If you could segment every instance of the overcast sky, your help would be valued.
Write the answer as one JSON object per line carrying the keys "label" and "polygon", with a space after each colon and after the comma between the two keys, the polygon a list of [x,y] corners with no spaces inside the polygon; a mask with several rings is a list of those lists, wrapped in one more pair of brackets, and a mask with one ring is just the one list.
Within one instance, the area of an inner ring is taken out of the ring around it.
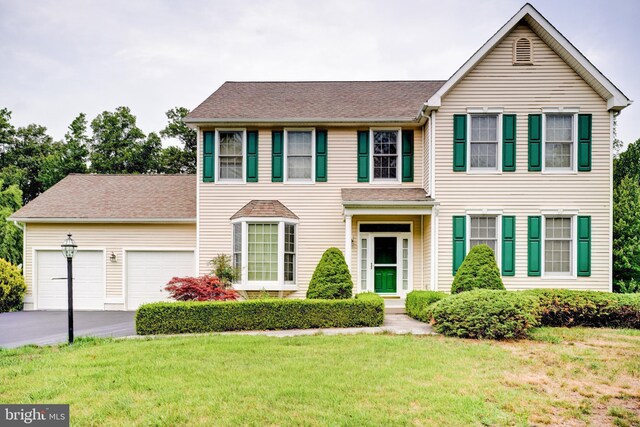
{"label": "overcast sky", "polygon": [[[524,4],[522,0],[418,1],[387,0],[295,1],[170,1],[130,0],[74,1],[0,0],[0,106],[13,110],[13,123],[20,126],[32,123],[44,124],[55,138],[61,138],[74,117],[84,111],[91,121],[99,112],[129,105],[145,133],[160,130],[165,124],[165,111],[177,105],[193,109],[226,80],[366,80],[447,79]],[[582,0],[538,0],[531,3],[629,97],[640,101],[640,28],[640,1]],[[619,116],[619,137],[628,143],[640,138],[640,105],[631,105]]]}

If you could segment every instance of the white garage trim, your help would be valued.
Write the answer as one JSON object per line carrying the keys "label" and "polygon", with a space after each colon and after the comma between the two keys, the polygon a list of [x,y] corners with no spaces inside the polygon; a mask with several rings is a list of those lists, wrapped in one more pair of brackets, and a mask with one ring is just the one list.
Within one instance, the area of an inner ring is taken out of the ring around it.
{"label": "white garage trim", "polygon": [[[31,286],[32,286],[31,292],[32,296],[33,310],[39,310],[38,304],[39,300],[38,295],[38,282],[39,280],[37,271],[38,269],[38,259],[37,255],[38,251],[55,251],[59,252],[62,259],[64,259],[60,245],[56,247],[48,246],[32,247],[32,260],[31,264],[32,280]],[[106,248],[94,247],[82,247],[77,250],[81,251],[102,252],[103,270],[102,284],[103,286],[103,301],[107,302],[106,289],[107,280],[106,273]]]}
{"label": "white garage trim", "polygon": [[127,256],[129,252],[189,252],[193,254],[193,274],[198,275],[198,261],[196,255],[196,248],[190,247],[124,247],[122,250],[123,257],[122,266],[122,301],[118,301],[125,304],[125,310],[133,310],[129,307],[128,294],[129,286],[127,282]]}

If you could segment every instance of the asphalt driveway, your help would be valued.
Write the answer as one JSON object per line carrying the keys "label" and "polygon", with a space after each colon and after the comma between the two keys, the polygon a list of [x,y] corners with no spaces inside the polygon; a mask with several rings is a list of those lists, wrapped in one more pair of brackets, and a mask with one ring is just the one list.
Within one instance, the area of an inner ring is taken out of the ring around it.
{"label": "asphalt driveway", "polygon": [[[67,342],[68,337],[67,332],[67,311],[25,311],[24,312],[0,313],[0,347],[7,348],[12,348],[30,344],[43,345]],[[135,335],[134,319],[135,311],[76,311],[74,315],[74,326],[75,336],[111,337]]]}

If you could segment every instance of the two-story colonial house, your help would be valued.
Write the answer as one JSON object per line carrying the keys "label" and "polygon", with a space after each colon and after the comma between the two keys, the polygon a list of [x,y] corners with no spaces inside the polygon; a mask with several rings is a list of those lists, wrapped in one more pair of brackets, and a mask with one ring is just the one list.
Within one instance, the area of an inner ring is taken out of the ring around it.
{"label": "two-story colonial house", "polygon": [[[613,116],[632,102],[528,3],[446,81],[252,82],[226,82],[185,118],[198,134],[198,171],[196,176],[70,176],[12,216],[25,227],[25,276],[29,286],[28,309],[64,308],[65,295],[64,267],[56,248],[69,230],[79,244],[77,289],[80,308],[134,309],[141,303],[166,298],[161,288],[171,276],[208,273],[210,259],[225,252],[242,273],[235,288],[248,291],[279,291],[286,297],[303,298],[315,267],[327,247],[342,249],[353,276],[354,292],[373,292],[402,298],[413,289],[448,290],[458,267],[471,247],[484,242],[493,248],[507,289],[560,288],[611,291],[612,187],[612,146]],[[73,208],[65,203],[65,197],[74,197]]]}

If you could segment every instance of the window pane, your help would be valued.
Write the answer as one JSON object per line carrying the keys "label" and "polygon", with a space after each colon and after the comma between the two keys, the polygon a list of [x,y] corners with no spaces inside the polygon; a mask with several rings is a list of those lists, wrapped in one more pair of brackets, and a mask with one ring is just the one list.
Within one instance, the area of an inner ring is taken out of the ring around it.
{"label": "window pane", "polygon": [[374,139],[374,154],[397,154],[397,147],[398,131],[373,131]]}
{"label": "window pane", "polygon": [[559,115],[555,114],[546,116],[546,140],[549,142],[571,142],[573,139],[573,132],[572,128],[573,120],[573,115]]}
{"label": "window pane", "polygon": [[545,220],[545,272],[552,273],[556,273],[571,274],[571,269],[572,239],[571,218],[561,217],[547,217]]}
{"label": "window pane", "polygon": [[248,272],[249,280],[254,281],[277,281],[278,257],[278,224],[248,224]]}
{"label": "window pane", "polygon": [[374,178],[389,179],[397,179],[397,157],[385,156],[374,156]]}
{"label": "window pane", "polygon": [[488,245],[495,253],[497,248],[497,217],[493,216],[471,216],[470,243],[470,248],[477,245],[484,244]]}
{"label": "window pane", "polygon": [[220,179],[242,179],[242,157],[222,157],[222,155],[219,159],[220,169]]}
{"label": "window pane", "polygon": [[312,157],[294,157],[288,156],[288,178],[293,179],[311,179],[311,173]]}
{"label": "window pane", "polygon": [[402,284],[403,290],[408,290],[409,268],[409,250],[408,239],[403,239],[402,244],[402,260],[403,264],[402,265]]}
{"label": "window pane", "polygon": [[498,115],[471,115],[471,142],[497,142],[498,137],[497,134]]}
{"label": "window pane", "polygon": [[361,271],[360,275],[361,283],[361,290],[366,290],[367,280],[367,273],[368,271],[367,266],[368,262],[367,257],[367,239],[361,239],[361,267],[360,265]]}
{"label": "window pane", "polygon": [[373,150],[374,179],[397,179],[398,175],[397,169],[398,167],[398,131],[373,131],[373,138],[374,139]]}
{"label": "window pane", "polygon": [[491,143],[489,144],[485,143],[471,143],[471,168],[497,168],[497,143]]}
{"label": "window pane", "polygon": [[312,132],[308,131],[296,131],[292,132],[290,130],[287,134],[288,142],[288,155],[303,155],[312,156]]}
{"label": "window pane", "polygon": [[555,143],[547,142],[545,149],[545,158],[546,166],[550,168],[571,168],[572,166],[571,159],[572,161],[572,143]]}
{"label": "window pane", "polygon": [[242,131],[222,131],[219,132],[220,144],[220,155],[242,156]]}

